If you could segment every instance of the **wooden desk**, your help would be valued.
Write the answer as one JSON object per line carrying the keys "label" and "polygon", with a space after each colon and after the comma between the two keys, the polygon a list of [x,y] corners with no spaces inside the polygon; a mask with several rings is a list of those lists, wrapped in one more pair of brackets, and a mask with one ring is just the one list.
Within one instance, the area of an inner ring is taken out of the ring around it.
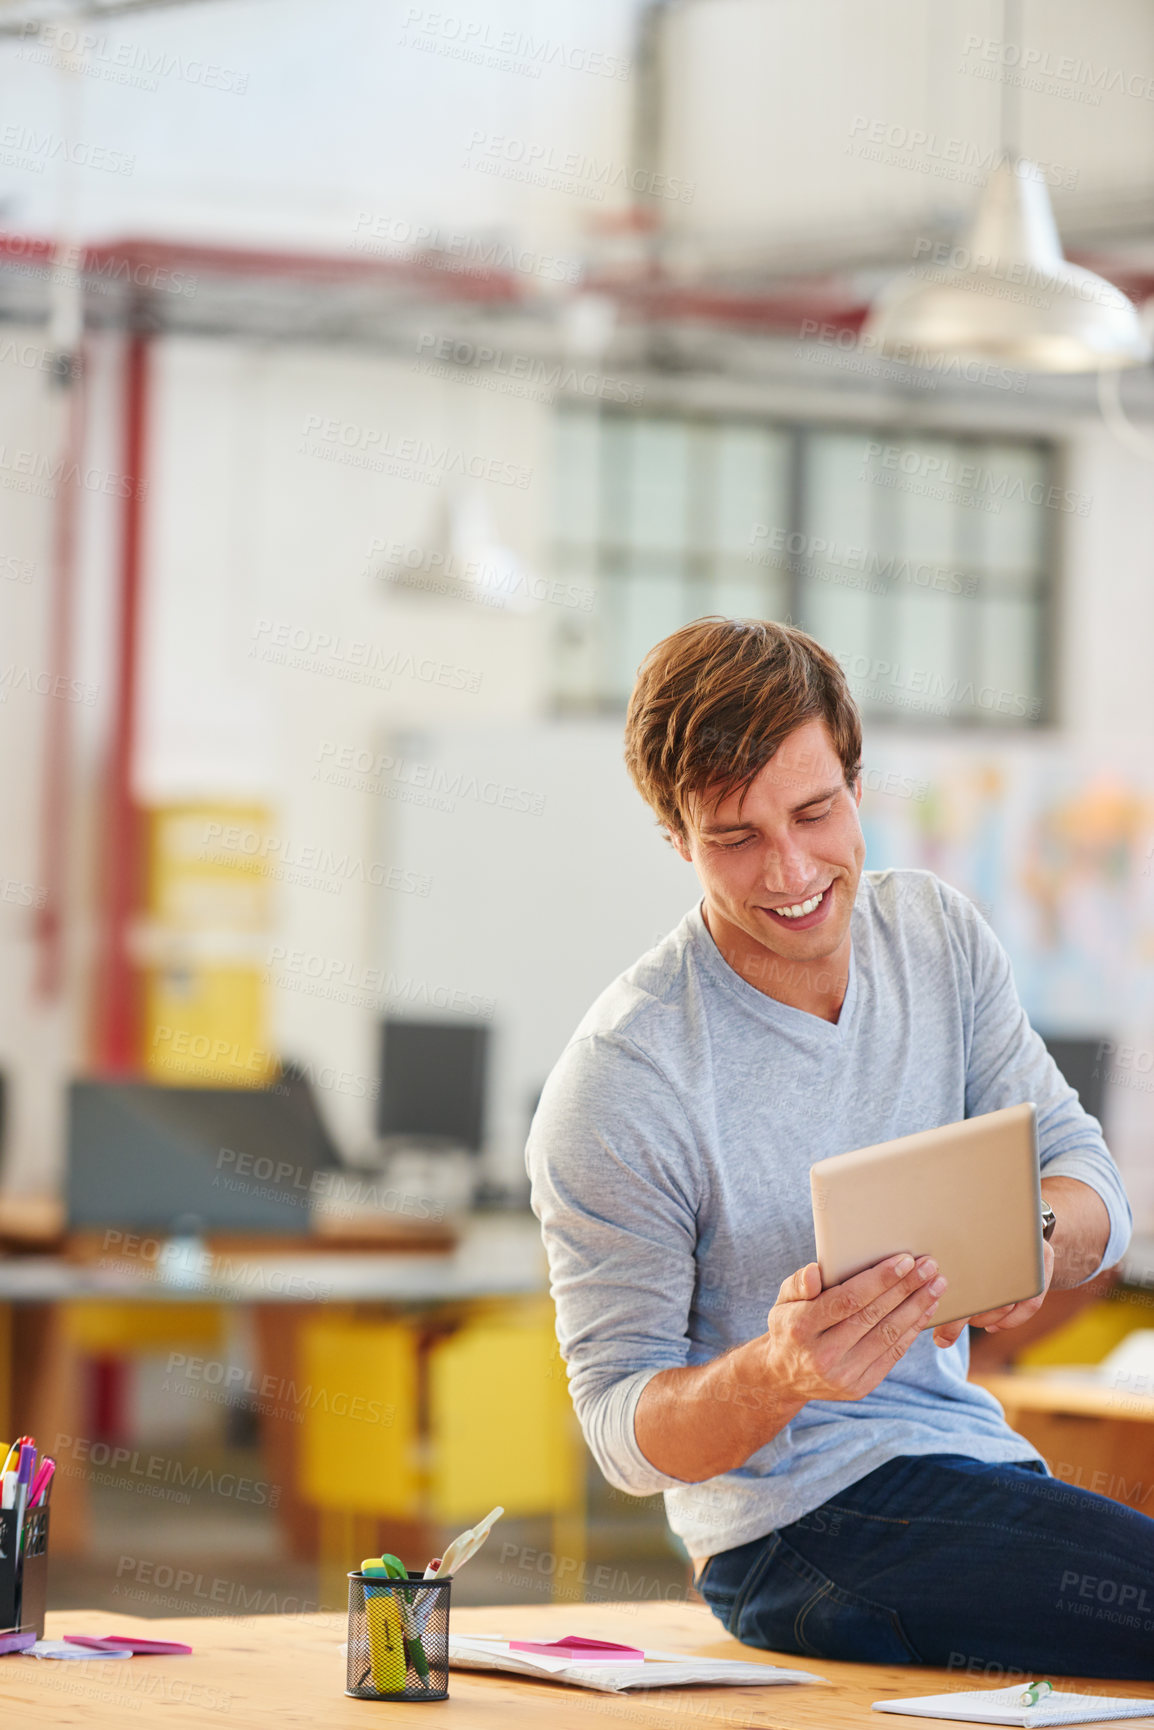
{"label": "wooden desk", "polygon": [[[141,1631],[193,1645],[193,1657],[58,1663],[15,1656],[0,1658],[0,1719],[24,1727],[84,1724],[84,1730],[121,1730],[125,1722],[185,1729],[226,1724],[231,1730],[414,1723],[412,1707],[406,1703],[366,1702],[344,1696],[345,1615],[213,1617],[156,1621],[91,1612],[64,1612],[48,1617],[48,1635]],[[652,1646],[806,1668],[828,1679],[819,1684],[784,1684],[764,1689],[715,1688],[608,1695],[493,1674],[451,1673],[449,1699],[416,1716],[420,1725],[450,1722],[483,1730],[587,1729],[590,1723],[676,1730],[692,1724],[746,1730],[879,1730],[879,1724],[948,1724],[943,1720],[896,1720],[872,1714],[871,1701],[982,1685],[955,1671],[828,1662],[758,1652],[729,1638],[706,1608],[698,1604],[625,1604],[468,1609],[453,1613],[452,1625],[462,1631],[553,1638],[571,1631]],[[1154,1730],[1154,1683],[1094,1681],[1074,1685],[1095,1693],[1151,1698],[1152,1714],[1127,1721],[1139,1730]]]}
{"label": "wooden desk", "polygon": [[1154,1516],[1154,1482],[1151,1475],[1154,1449],[1154,1397],[1120,1392],[1072,1375],[1019,1372],[972,1376],[973,1380],[993,1394],[1002,1403],[1008,1424],[1040,1450],[1054,1475],[1064,1482],[1102,1495]]}

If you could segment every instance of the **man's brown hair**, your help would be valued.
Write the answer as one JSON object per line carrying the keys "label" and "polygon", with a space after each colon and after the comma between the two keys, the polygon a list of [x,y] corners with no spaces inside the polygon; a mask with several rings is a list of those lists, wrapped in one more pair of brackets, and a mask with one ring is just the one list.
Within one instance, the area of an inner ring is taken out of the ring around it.
{"label": "man's brown hair", "polygon": [[797,629],[771,621],[710,616],[696,620],[659,642],[643,660],[630,700],[625,731],[625,761],[635,785],[669,832],[684,833],[689,806],[709,790],[713,806],[735,789],[743,792],[789,734],[811,719],[824,720],[850,786],[860,774],[861,720],[840,665],[817,641]]}

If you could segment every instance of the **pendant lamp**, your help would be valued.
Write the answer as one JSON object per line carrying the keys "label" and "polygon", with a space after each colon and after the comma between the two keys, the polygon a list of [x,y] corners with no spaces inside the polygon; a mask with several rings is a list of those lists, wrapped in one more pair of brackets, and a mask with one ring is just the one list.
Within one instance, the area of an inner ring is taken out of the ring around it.
{"label": "pendant lamp", "polygon": [[968,237],[959,246],[925,244],[924,262],[889,283],[875,300],[863,329],[863,341],[898,359],[928,365],[944,356],[995,362],[1037,372],[1068,373],[1141,365],[1151,358],[1151,345],[1132,302],[1108,280],[1065,260],[1041,170],[1025,158],[1004,156],[984,188]]}

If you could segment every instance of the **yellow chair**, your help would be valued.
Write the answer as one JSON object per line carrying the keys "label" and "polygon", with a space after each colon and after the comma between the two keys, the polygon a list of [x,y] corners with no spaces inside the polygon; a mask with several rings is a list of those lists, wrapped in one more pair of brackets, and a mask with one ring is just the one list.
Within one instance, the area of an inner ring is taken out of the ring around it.
{"label": "yellow chair", "polygon": [[1130,1301],[1125,1288],[1116,1288],[1108,1296],[1090,1305],[1034,1345],[1024,1349],[1016,1358],[1017,1367],[1036,1368],[1099,1364],[1132,1330],[1149,1325],[1147,1306]]}
{"label": "yellow chair", "polygon": [[320,1512],[319,1552],[322,1603],[339,1606],[346,1592],[344,1573],[378,1548],[377,1527],[382,1516],[409,1522],[421,1504],[423,1483],[419,1460],[418,1405],[419,1381],[418,1336],[407,1324],[389,1320],[364,1320],[338,1313],[306,1320],[300,1327],[295,1398],[303,1417],[299,1449],[299,1495]]}
{"label": "yellow chair", "polygon": [[75,1351],[95,1357],[130,1356],[194,1349],[202,1352],[221,1348],[225,1340],[225,1316],[220,1305],[191,1303],[148,1303],[87,1300],[63,1305],[65,1339]]}
{"label": "yellow chair", "polygon": [[535,1298],[528,1303],[472,1305],[446,1335],[443,1315],[431,1329],[430,1318],[366,1320],[351,1315],[309,1319],[301,1327],[299,1365],[303,1412],[299,1494],[320,1510],[323,1595],[340,1593],[343,1573],[376,1547],[376,1520],[466,1526],[500,1503],[509,1515],[552,1515],[556,1553],[572,1560],[566,1573],[579,1569],[584,1557],[584,1455],[572,1413],[550,1305]]}

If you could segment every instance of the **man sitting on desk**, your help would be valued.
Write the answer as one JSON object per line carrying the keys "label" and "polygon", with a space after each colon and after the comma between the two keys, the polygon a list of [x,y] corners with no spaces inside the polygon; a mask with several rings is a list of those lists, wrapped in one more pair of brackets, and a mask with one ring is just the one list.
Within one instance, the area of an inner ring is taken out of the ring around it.
{"label": "man sitting on desk", "polygon": [[[823,1293],[815,1261],[808,1173],[816,1159],[1026,1101],[1036,1101],[1043,1195],[1057,1222],[1044,1254],[1047,1289],[1077,1286],[1122,1257],[1132,1226],[1127,1198],[1097,1122],[1084,1112],[1024,1017],[1002,947],[968,899],[925,871],[863,872],[859,716],[837,662],[806,634],[773,623],[703,619],[671,635],[647,656],[629,706],[626,759],[635,783],[705,890],[701,903],[598,998],[546,1083],[527,1151],[576,1412],[608,1481],[635,1496],[664,1491],[669,1521],[695,1561],[697,1585],[726,1628],[748,1644],[816,1657],[968,1668],[983,1662],[1021,1670],[1127,1679],[1154,1679],[1154,1520],[1101,1496],[1057,1483],[990,1394],[969,1382],[966,1322],[933,1328],[943,1282],[931,1261],[893,1257]],[[1045,1296],[969,1319],[994,1330],[1020,1326]]]}

